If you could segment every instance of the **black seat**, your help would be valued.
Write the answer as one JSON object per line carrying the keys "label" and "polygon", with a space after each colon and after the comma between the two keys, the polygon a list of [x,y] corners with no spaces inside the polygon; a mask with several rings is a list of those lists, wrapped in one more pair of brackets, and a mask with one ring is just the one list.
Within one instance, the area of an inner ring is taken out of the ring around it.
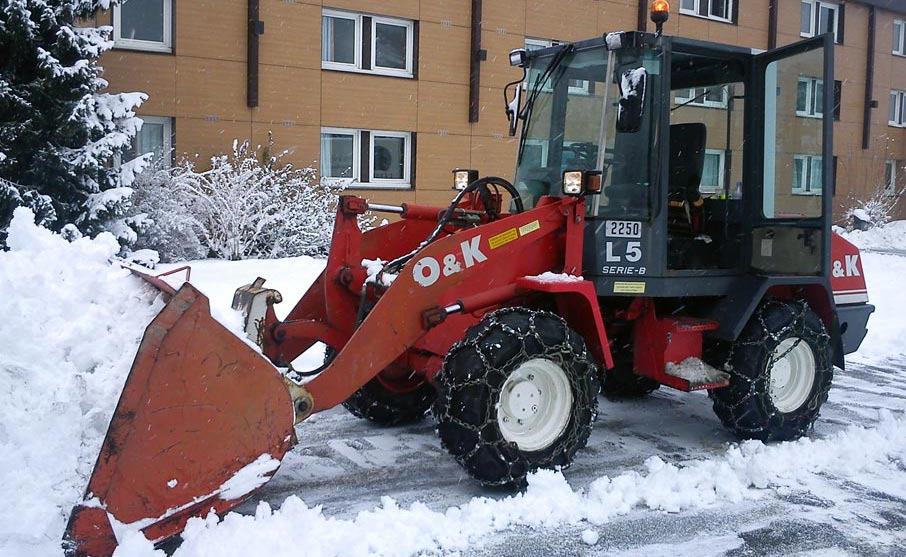
{"label": "black seat", "polygon": [[703,171],[707,130],[704,123],[683,123],[670,125],[670,156],[668,196],[668,230],[672,233],[694,237],[702,232],[704,224],[704,202],[699,189]]}

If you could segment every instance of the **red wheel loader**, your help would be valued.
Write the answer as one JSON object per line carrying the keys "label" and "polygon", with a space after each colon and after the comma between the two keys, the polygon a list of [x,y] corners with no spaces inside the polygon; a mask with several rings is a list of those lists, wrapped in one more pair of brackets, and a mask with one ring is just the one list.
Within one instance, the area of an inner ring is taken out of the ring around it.
{"label": "red wheel loader", "polygon": [[[586,442],[597,415],[600,390],[609,396],[641,396],[662,385],[685,391],[708,389],[718,418],[737,436],[772,441],[798,438],[812,426],[845,354],[858,349],[871,311],[857,249],[831,232],[833,87],[833,50],[829,35],[766,52],[641,32],[625,32],[530,52],[514,50],[510,61],[525,70],[507,107],[513,134],[521,121],[515,183],[463,169],[454,172],[455,198],[449,207],[375,205],[357,197],[341,197],[329,258],[321,275],[283,321],[273,311],[282,296],[259,280],[238,290],[233,305],[245,313],[248,343],[212,320],[206,296],[185,283],[146,330],[82,502],[73,509],[63,544],[68,554],[106,556],[114,552],[118,527],[140,528],[149,540],[162,541],[179,534],[189,518],[236,507],[272,476],[311,415],[344,403],[356,415],[387,425],[422,418],[431,408],[443,445],[468,472],[484,484],[520,487],[533,469],[568,465]],[[323,367],[309,372],[293,370],[292,361],[319,341],[329,346]],[[362,233],[356,218],[367,210],[396,212],[400,220]]]}

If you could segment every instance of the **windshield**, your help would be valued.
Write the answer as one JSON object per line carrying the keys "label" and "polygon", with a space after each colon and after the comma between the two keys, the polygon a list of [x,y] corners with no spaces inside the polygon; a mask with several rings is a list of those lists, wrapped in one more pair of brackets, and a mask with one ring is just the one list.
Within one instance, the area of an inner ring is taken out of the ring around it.
{"label": "windshield", "polygon": [[[634,133],[617,133],[616,123],[620,94],[619,78],[624,72],[645,66],[650,79],[659,74],[657,61],[652,53],[626,49],[608,51],[603,45],[568,52],[551,72],[546,72],[548,65],[557,58],[555,54],[532,59],[527,70],[528,94],[527,119],[522,135],[517,160],[516,185],[527,208],[533,206],[542,195],[560,195],[562,175],[565,170],[600,170],[604,172],[604,194],[591,197],[590,215],[628,214],[642,216],[648,214],[649,152],[652,148],[651,123],[652,106],[646,106],[641,130]],[[653,82],[649,82],[644,103],[649,104]],[[547,77],[542,83],[538,80],[547,73]]]}

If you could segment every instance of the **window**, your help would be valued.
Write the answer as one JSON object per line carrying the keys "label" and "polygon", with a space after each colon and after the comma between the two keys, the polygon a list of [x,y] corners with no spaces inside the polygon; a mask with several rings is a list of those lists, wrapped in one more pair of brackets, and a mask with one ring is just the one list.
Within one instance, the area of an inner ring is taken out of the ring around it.
{"label": "window", "polygon": [[896,177],[897,164],[895,160],[887,160],[885,163],[885,172],[884,193],[888,195],[896,195],[896,185],[897,175]]}
{"label": "window", "polygon": [[707,149],[705,151],[703,167],[699,190],[704,195],[723,193],[724,188],[725,153],[723,150]]}
{"label": "window", "polygon": [[906,127],[906,92],[893,90],[890,92],[889,117],[889,126]]}
{"label": "window", "polygon": [[172,0],[129,0],[113,7],[114,43],[116,47],[159,52],[172,52]]}
{"label": "window", "polygon": [[327,69],[371,73],[403,77],[413,77],[414,58],[415,25],[413,21],[324,9],[322,15],[322,68]]}
{"label": "window", "polygon": [[[560,43],[554,40],[530,38],[526,38],[524,44],[525,51],[531,51],[551,47]],[[568,94],[590,94],[590,82],[586,80],[581,80],[569,79]],[[549,86],[545,84],[544,90],[550,90]]]}
{"label": "window", "polygon": [[798,80],[797,99],[796,112],[797,116],[822,118],[823,114],[823,80],[801,76]]}
{"label": "window", "polygon": [[683,105],[727,109],[727,101],[728,91],[726,86],[715,86],[713,87],[704,87],[679,90],[675,93],[675,104],[679,105]]}
{"label": "window", "polygon": [[820,195],[822,190],[822,157],[814,155],[794,155],[794,161],[792,191],[793,194],[804,195]]}
{"label": "window", "polygon": [[409,187],[412,183],[412,158],[414,134],[407,132],[362,130],[339,128],[321,128],[321,154],[320,171],[322,178],[359,187]]}
{"label": "window", "polygon": [[833,3],[816,0],[801,0],[801,37],[811,37],[829,32],[834,33],[834,42],[839,43],[843,42],[841,21],[843,12],[843,6]]}
{"label": "window", "polygon": [[892,53],[894,54],[906,56],[906,21],[902,20],[894,20],[893,24],[893,28],[892,41],[893,39]]}
{"label": "window", "polygon": [[732,22],[733,12],[733,0],[682,0],[680,4],[680,13],[682,14],[698,16],[721,21]]}
{"label": "window", "polygon": [[142,127],[133,139],[131,147],[123,154],[130,160],[144,154],[153,153],[152,161],[166,167],[171,166],[173,149],[172,142],[172,118],[142,115],[138,117],[143,121]]}

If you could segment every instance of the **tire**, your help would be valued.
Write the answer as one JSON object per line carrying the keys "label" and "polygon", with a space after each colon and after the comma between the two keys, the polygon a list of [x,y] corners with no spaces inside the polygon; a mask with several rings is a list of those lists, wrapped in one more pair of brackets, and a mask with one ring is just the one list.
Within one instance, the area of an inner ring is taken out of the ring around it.
{"label": "tire", "polygon": [[[484,485],[520,488],[525,485],[527,474],[535,469],[568,466],[576,452],[586,444],[596,415],[599,386],[595,364],[590,359],[583,339],[555,314],[521,308],[508,308],[491,313],[467,332],[466,338],[451,349],[436,380],[438,395],[434,408],[437,430],[443,445],[467,471]],[[521,404],[526,400],[533,402],[531,406]]]}
{"label": "tire", "polygon": [[[405,389],[393,390],[387,387],[380,377],[375,377],[354,393],[348,399],[342,403],[347,410],[356,417],[368,420],[380,426],[392,426],[413,423],[422,420],[430,409],[436,397],[436,391],[433,385],[425,381],[416,384]],[[325,353],[325,363],[335,356],[336,352],[328,347]]]}
{"label": "tire", "polygon": [[793,440],[805,435],[818,417],[821,405],[826,401],[833,376],[833,369],[830,339],[820,318],[802,301],[768,300],[761,305],[736,341],[731,345],[723,367],[732,376],[727,387],[712,390],[713,409],[724,425],[740,438],[767,441]]}
{"label": "tire", "polygon": [[625,367],[618,365],[617,366],[604,372],[604,379],[602,388],[602,392],[609,398],[640,398],[646,396],[660,387],[659,383],[647,377],[637,375],[631,371],[631,367]]}

